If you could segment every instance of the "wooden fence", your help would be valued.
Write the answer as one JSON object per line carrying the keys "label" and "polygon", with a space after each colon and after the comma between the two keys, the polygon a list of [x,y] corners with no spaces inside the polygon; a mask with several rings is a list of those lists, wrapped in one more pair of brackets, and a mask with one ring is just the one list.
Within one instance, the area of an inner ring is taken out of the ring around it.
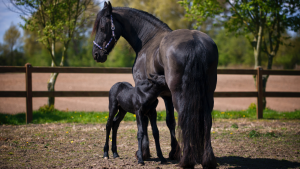
{"label": "wooden fence", "polygon": [[[55,91],[51,92],[47,91],[32,91],[32,73],[103,73],[132,74],[132,68],[86,68],[64,67],[33,67],[28,62],[25,67],[21,66],[0,66],[0,73],[25,73],[26,85],[26,91],[0,91],[0,97],[26,97],[26,123],[30,123],[32,120],[32,97],[108,97],[108,91]],[[263,70],[260,66],[256,69],[218,69],[217,74],[233,74],[252,75],[256,75],[257,88],[257,92],[215,92],[214,97],[257,97],[257,118],[259,119],[263,118],[262,99],[264,97],[300,97],[300,92],[263,92],[262,87],[262,75],[300,75],[300,70]]]}

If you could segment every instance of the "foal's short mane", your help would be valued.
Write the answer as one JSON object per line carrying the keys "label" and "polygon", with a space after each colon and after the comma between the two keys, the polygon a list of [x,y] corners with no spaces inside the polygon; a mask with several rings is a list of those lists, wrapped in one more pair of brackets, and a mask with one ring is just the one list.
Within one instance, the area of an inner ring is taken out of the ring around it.
{"label": "foal's short mane", "polygon": [[[125,7],[114,7],[113,10],[117,11],[119,10],[123,10],[127,12],[125,13],[133,13],[132,17],[133,16],[137,18],[142,18],[140,19],[145,20],[149,22],[149,23],[166,31],[172,31],[172,29],[166,24],[160,20],[156,17],[151,14],[148,13],[144,11],[138,10],[133,8]],[[102,10],[98,16],[97,14],[97,17],[95,21],[92,33],[92,35],[96,33],[97,33],[97,29],[99,24],[100,19],[103,14],[102,13],[101,14]],[[145,24],[145,22],[140,22],[140,20],[133,20],[144,26],[148,26],[143,24]]]}

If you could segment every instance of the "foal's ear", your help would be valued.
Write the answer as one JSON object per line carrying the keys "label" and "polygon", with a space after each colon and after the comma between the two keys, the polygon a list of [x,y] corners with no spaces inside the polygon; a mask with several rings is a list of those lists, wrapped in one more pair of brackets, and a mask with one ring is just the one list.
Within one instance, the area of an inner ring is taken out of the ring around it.
{"label": "foal's ear", "polygon": [[163,86],[167,86],[166,79],[165,81],[165,76],[163,75],[158,75],[156,80],[159,85]]}
{"label": "foal's ear", "polygon": [[157,75],[149,73],[150,78],[155,79],[157,79]]}
{"label": "foal's ear", "polygon": [[148,81],[153,84],[156,84],[157,82],[151,78],[148,78]]}

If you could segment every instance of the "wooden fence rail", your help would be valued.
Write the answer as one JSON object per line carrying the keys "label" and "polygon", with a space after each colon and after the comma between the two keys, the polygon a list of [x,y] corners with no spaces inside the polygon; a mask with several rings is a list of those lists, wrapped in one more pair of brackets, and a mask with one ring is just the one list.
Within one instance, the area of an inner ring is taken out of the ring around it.
{"label": "wooden fence rail", "polygon": [[[26,85],[26,91],[0,91],[0,97],[26,97],[26,123],[30,123],[32,120],[32,97],[108,97],[109,91],[55,91],[51,92],[47,91],[32,91],[32,73],[110,73],[127,74],[132,73],[132,68],[90,68],[62,67],[33,67],[28,63],[24,66],[0,66],[0,73],[25,73]],[[256,80],[257,92],[215,92],[213,97],[257,97],[257,118],[259,119],[263,118],[262,99],[264,97],[300,97],[300,92],[263,92],[262,87],[262,75],[295,75],[300,76],[300,70],[263,70],[260,66],[256,69],[218,69],[217,74],[230,74],[234,75],[238,74],[247,75],[256,75]]]}

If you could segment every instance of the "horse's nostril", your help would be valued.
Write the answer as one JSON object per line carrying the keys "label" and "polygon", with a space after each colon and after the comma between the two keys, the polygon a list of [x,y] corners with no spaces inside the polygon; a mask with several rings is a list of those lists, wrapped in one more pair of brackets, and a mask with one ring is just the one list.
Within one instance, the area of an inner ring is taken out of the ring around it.
{"label": "horse's nostril", "polygon": [[98,59],[99,54],[97,53],[99,52],[95,52],[94,57],[96,59]]}

